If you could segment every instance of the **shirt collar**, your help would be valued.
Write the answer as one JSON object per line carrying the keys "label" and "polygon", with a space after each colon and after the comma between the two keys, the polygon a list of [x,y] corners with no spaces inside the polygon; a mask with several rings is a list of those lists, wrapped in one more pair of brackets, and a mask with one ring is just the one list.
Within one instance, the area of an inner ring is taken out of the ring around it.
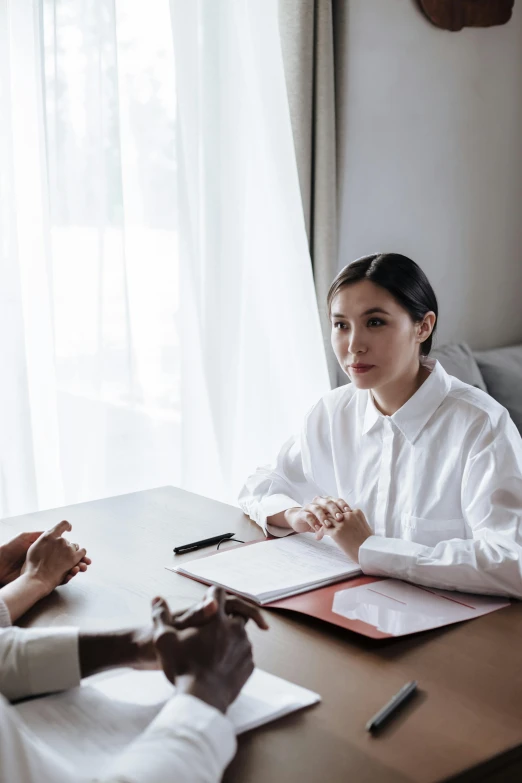
{"label": "shirt collar", "polygon": [[[450,388],[450,378],[438,361],[431,359],[425,359],[424,363],[431,370],[430,375],[413,396],[397,411],[389,418],[400,430],[409,442],[413,443],[424,427],[445,398]],[[370,392],[368,390],[362,433],[366,435],[378,421],[385,418],[376,408]]]}

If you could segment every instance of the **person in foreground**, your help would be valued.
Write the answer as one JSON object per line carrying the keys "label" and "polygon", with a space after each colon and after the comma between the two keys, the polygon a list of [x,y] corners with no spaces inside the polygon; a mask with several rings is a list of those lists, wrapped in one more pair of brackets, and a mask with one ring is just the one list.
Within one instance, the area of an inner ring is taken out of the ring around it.
{"label": "person in foreground", "polygon": [[375,254],[360,259],[341,270],[327,294],[333,346],[338,362],[352,383],[328,392],[308,413],[300,435],[284,445],[274,467],[261,468],[248,479],[238,499],[243,510],[267,531],[276,535],[315,530],[317,539],[328,533],[365,574],[392,577],[443,589],[522,597],[522,440],[506,409],[487,394],[448,375],[438,362],[429,358],[438,312],[437,299],[427,278],[414,261],[400,254]]}
{"label": "person in foreground", "polygon": [[202,602],[185,612],[172,615],[164,599],[153,599],[151,626],[132,630],[93,634],[70,628],[28,629],[6,628],[0,632],[0,713],[0,781],[7,783],[66,783],[90,780],[56,756],[25,730],[9,701],[79,686],[80,678],[104,669],[123,666],[141,669],[161,669],[178,690],[143,733],[118,756],[104,774],[95,779],[101,783],[217,783],[235,753],[236,743],[233,725],[225,713],[253,671],[252,649],[245,630],[246,621],[251,617],[262,629],[267,627],[258,610],[239,599],[226,597],[222,588],[211,588]]}
{"label": "person in foreground", "polygon": [[149,626],[121,631],[93,633],[65,627],[25,629],[11,626],[11,620],[57,586],[65,583],[90,564],[85,551],[63,538],[61,534],[72,527],[67,521],[42,534],[23,534],[0,548],[0,582],[8,582],[0,592],[0,783],[68,783],[87,779],[55,755],[23,727],[9,701],[78,687],[81,678],[104,669],[125,666],[140,669],[161,669],[178,690],[142,735],[129,746],[97,780],[101,783],[213,783],[219,779],[237,749],[233,726],[224,714],[253,671],[252,649],[244,628],[248,619],[253,619],[261,629],[268,627],[258,609],[237,598],[227,598],[222,588],[211,588],[201,602],[184,612],[171,613],[164,599],[156,597],[152,603],[152,620]]}
{"label": "person in foreground", "polygon": [[28,532],[19,534],[10,541],[0,546],[0,626],[9,625],[16,620],[41,599],[53,591],[58,585],[66,584],[79,573],[86,571],[91,562],[84,549],[64,538],[63,534],[71,529],[70,523],[64,520],[46,532]]}

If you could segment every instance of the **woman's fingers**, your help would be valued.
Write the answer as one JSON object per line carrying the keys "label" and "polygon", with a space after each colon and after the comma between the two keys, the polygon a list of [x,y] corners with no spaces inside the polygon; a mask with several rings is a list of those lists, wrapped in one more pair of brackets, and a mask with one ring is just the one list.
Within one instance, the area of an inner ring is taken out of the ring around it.
{"label": "woman's fingers", "polygon": [[317,541],[321,541],[324,536],[325,534],[326,536],[326,529],[324,526],[315,532],[315,537]]}
{"label": "woman's fingers", "polygon": [[[339,511],[336,505],[328,502],[323,498],[319,498],[308,506],[319,521],[320,527],[333,528],[336,522],[342,521],[343,515]],[[314,530],[318,529],[317,524]]]}
{"label": "woman's fingers", "polygon": [[341,523],[342,523],[347,513],[351,512],[350,506],[341,498],[335,498],[328,496],[323,497],[316,496],[312,502],[303,507],[301,514],[301,518],[306,522],[316,535],[316,540],[320,541],[328,531],[333,529]]}
{"label": "woman's fingers", "polygon": [[[338,522],[342,521],[345,513],[351,511],[350,506],[341,498],[316,496],[310,504],[306,505],[303,509],[311,510],[318,519],[320,524],[330,528],[334,526],[334,522]],[[316,525],[313,529],[317,529]]]}
{"label": "woman's fingers", "polygon": [[335,518],[341,520],[345,513],[351,511],[350,507],[344,499],[340,498],[335,498],[329,497],[325,499],[335,507]]}
{"label": "woman's fingers", "polygon": [[339,499],[336,499],[332,497],[326,497],[322,498],[317,498],[312,502],[317,502],[323,504],[325,509],[331,518],[341,520],[343,516],[345,503]]}
{"label": "woman's fingers", "polygon": [[321,522],[319,518],[310,510],[308,510],[308,507],[304,507],[302,511],[299,516],[301,520],[309,526],[310,530],[314,532],[321,528]]}
{"label": "woman's fingers", "polygon": [[318,520],[320,524],[329,527],[332,523],[329,517],[328,511],[322,506],[318,503],[313,503],[308,506],[312,512]]}

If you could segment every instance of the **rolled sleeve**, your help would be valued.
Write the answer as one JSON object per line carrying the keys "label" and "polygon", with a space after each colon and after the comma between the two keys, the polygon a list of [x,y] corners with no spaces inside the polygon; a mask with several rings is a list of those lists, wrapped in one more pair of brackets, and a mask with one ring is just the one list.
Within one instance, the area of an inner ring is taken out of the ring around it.
{"label": "rolled sleeve", "polygon": [[267,518],[291,508],[299,507],[301,504],[285,494],[275,494],[265,499],[260,505],[258,511],[259,520],[256,520],[265,532],[278,537],[283,537],[294,532],[292,529],[272,525],[267,522]]}
{"label": "rolled sleeve", "polygon": [[178,783],[217,783],[236,752],[236,738],[231,721],[215,709],[194,697],[181,694],[172,698],[143,734],[125,750],[103,777],[99,779],[99,783],[164,783],[169,780],[174,780]]}
{"label": "rolled sleeve", "polygon": [[506,537],[484,531],[479,538],[468,540],[454,539],[440,542],[432,548],[414,542],[376,536],[372,536],[359,548],[359,563],[364,573],[369,575],[393,577],[421,585],[449,590],[522,598],[522,548]]}
{"label": "rolled sleeve", "polygon": [[13,627],[0,631],[0,692],[11,701],[28,696],[65,690],[80,685],[80,675],[78,630],[74,628],[26,629]]}
{"label": "rolled sleeve", "polygon": [[359,564],[364,574],[375,576],[387,576],[410,581],[414,569],[419,557],[428,553],[430,548],[414,542],[374,535],[369,537],[361,546],[359,550]]}
{"label": "rolled sleeve", "polygon": [[303,470],[301,448],[304,435],[299,438],[292,438],[281,448],[275,467],[267,466],[261,467],[251,476],[247,480],[239,496],[239,504],[243,511],[264,530],[265,534],[270,533],[276,536],[284,536],[290,534],[291,530],[267,524],[267,518],[293,507],[302,506],[307,488],[307,481]]}

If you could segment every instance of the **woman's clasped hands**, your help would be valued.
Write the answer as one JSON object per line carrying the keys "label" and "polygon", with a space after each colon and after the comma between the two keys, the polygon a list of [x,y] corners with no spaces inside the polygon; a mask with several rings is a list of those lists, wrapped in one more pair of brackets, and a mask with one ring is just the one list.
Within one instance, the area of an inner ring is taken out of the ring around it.
{"label": "woman's clasped hands", "polygon": [[314,532],[317,540],[321,540],[325,534],[330,535],[340,548],[355,562],[359,562],[359,548],[373,533],[363,512],[358,509],[352,509],[344,499],[325,496],[316,496],[312,502],[301,507],[291,508],[285,511],[285,518],[290,527],[297,532]]}

